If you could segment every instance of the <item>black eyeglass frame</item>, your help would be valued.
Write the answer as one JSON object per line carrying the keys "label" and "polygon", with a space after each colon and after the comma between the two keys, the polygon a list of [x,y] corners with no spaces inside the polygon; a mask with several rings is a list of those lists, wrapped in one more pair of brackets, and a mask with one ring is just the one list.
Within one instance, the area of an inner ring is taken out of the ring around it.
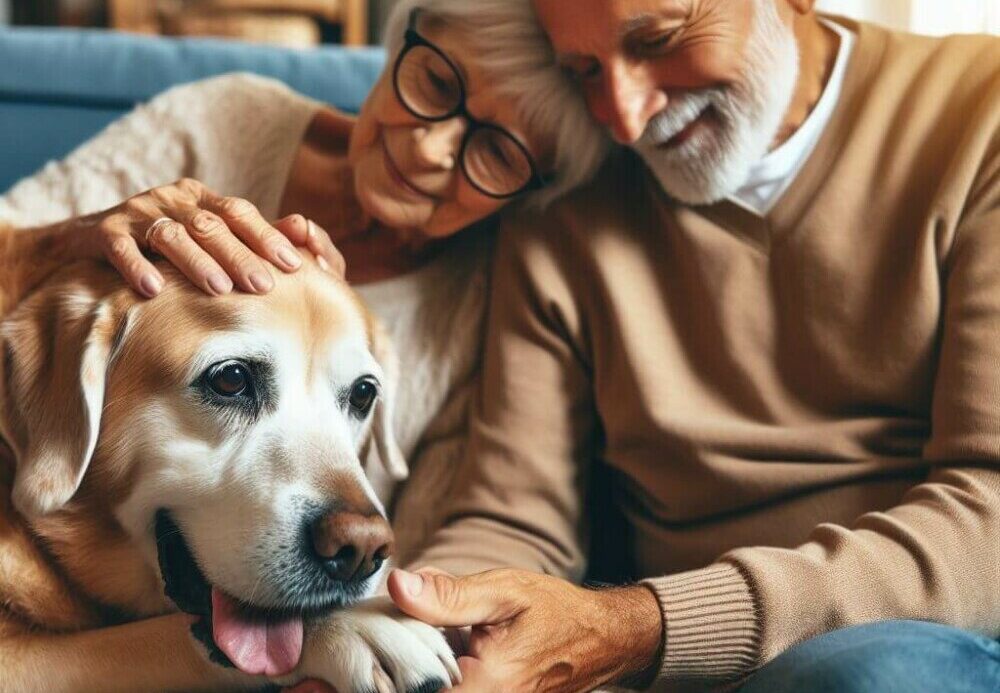
{"label": "black eyeglass frame", "polygon": [[[413,116],[427,122],[443,122],[459,116],[463,117],[469,124],[461,142],[458,154],[458,162],[464,176],[475,189],[486,196],[496,199],[510,199],[526,192],[544,187],[549,182],[541,175],[534,159],[527,147],[509,131],[499,125],[479,120],[469,113],[466,106],[466,87],[460,71],[453,61],[441,49],[421,35],[416,29],[416,21],[422,9],[414,8],[410,14],[403,47],[396,59],[393,69],[393,89],[400,104]],[[416,47],[425,47],[436,53],[450,68],[457,79],[460,92],[457,105],[451,110],[441,116],[430,116],[417,112],[406,100],[399,85],[399,75],[403,61],[408,53]],[[480,130],[493,130],[500,133],[512,141],[524,155],[532,174],[527,182],[518,189],[510,193],[499,194],[487,190],[477,183],[468,171],[465,155],[468,143],[473,135]]]}

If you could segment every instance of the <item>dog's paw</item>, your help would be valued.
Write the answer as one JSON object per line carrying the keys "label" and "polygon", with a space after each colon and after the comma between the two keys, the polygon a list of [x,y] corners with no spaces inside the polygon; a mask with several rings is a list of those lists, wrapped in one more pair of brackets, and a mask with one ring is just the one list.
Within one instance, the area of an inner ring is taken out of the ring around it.
{"label": "dog's paw", "polygon": [[444,637],[437,629],[402,615],[388,598],[376,598],[336,612],[310,624],[298,672],[301,676],[326,680],[340,693],[430,693],[457,684],[461,677],[456,660]]}

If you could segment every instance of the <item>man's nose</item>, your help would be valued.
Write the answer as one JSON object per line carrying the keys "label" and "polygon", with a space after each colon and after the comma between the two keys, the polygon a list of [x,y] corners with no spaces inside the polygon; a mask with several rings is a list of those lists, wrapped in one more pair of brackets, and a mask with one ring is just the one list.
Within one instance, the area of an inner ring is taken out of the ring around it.
{"label": "man's nose", "polygon": [[448,170],[452,170],[455,166],[463,137],[469,125],[463,117],[457,116],[444,121],[429,123],[413,129],[412,136],[416,162],[423,167]]}
{"label": "man's nose", "polygon": [[379,570],[385,561],[391,556],[393,549],[393,533],[386,519],[372,508],[370,513],[342,511],[328,513],[315,520],[309,528],[312,546],[316,556],[329,576],[335,580],[356,582],[366,579]]}
{"label": "man's nose", "polygon": [[666,94],[659,86],[649,68],[643,64],[634,64],[621,60],[610,64],[605,72],[603,90],[604,103],[597,117],[610,131],[615,140],[624,145],[634,144],[643,134],[652,118],[666,108],[668,101]]}

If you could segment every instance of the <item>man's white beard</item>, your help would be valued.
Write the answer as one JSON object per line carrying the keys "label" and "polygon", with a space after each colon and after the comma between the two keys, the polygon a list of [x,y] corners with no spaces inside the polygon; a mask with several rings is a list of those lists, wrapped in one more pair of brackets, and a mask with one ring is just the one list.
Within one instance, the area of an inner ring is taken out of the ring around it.
{"label": "man's white beard", "polygon": [[[748,44],[747,67],[736,83],[726,87],[670,93],[667,108],[651,120],[642,137],[634,146],[669,195],[686,204],[710,204],[733,194],[747,181],[752,167],[766,155],[791,102],[798,76],[798,50],[793,31],[782,23],[772,0],[758,0]],[[660,147],[688,126],[708,108],[712,110],[705,127],[700,127],[687,141],[672,147]]]}

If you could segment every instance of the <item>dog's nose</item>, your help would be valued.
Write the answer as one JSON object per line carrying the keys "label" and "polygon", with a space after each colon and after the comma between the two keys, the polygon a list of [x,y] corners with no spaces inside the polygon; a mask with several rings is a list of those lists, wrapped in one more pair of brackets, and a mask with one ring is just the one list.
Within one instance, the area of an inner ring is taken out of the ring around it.
{"label": "dog's nose", "polygon": [[393,547],[393,534],[388,522],[379,514],[365,515],[349,512],[335,512],[324,515],[315,521],[310,528],[313,547],[326,572],[334,579],[343,581],[362,580],[374,574],[391,555]]}

